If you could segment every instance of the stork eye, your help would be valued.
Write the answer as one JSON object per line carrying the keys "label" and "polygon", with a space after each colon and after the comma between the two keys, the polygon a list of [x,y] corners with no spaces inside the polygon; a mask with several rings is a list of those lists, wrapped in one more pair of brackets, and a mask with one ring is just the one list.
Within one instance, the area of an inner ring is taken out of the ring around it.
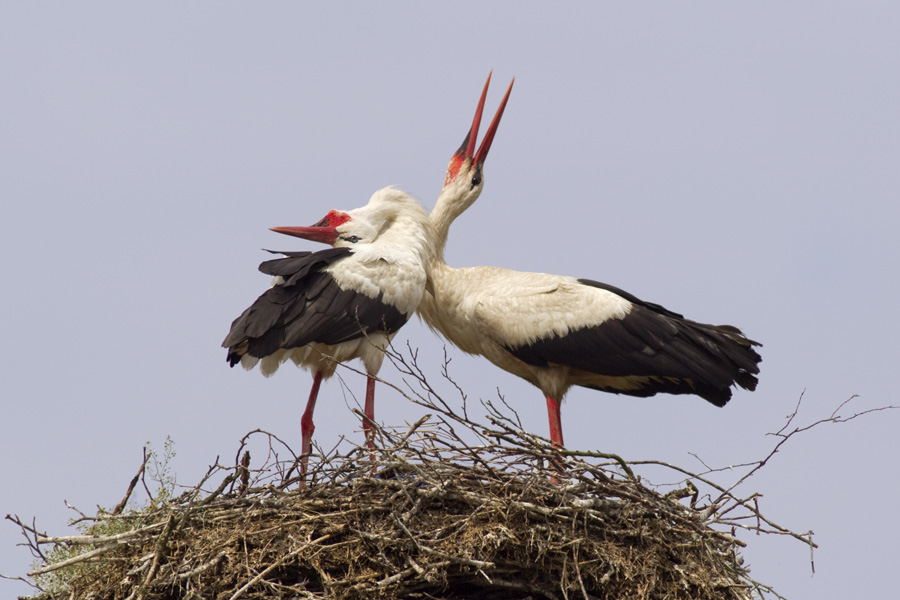
{"label": "stork eye", "polygon": [[482,182],[482,174],[480,170],[477,170],[472,179],[471,187],[473,188],[478,185]]}
{"label": "stork eye", "polygon": [[344,237],[340,238],[350,243],[356,243],[361,240],[358,236],[353,235],[351,236]]}

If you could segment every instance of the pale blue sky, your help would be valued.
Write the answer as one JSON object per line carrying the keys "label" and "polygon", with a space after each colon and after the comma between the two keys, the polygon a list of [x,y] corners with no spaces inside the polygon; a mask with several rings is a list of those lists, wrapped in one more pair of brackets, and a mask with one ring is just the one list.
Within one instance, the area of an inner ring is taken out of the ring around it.
{"label": "pale blue sky", "polygon": [[[16,513],[57,534],[65,531],[65,500],[87,511],[117,503],[138,465],[143,443],[175,439],[178,481],[192,485],[218,455],[231,458],[243,433],[259,426],[299,443],[299,415],[310,384],[308,373],[286,368],[271,379],[227,367],[220,343],[232,321],[269,283],[255,268],[265,257],[260,248],[312,248],[267,231],[270,226],[312,224],[332,208],[360,207],[377,188],[395,183],[431,206],[439,191],[448,159],[465,134],[486,74],[494,68],[490,113],[512,75],[517,81],[485,171],[485,194],[452,229],[446,259],[455,266],[485,264],[598,279],[701,321],[735,324],[764,344],[759,391],[738,393],[724,410],[689,397],[626,398],[579,389],[569,394],[562,411],[567,446],[695,466],[691,452],[718,466],[760,458],[804,389],[803,422],[822,418],[855,392],[859,409],[899,403],[897,396],[900,186],[900,7],[892,2],[811,2],[590,4],[502,3],[343,3],[155,3],[151,9],[110,2],[72,3],[0,2],[0,265],[3,273],[0,420],[0,514]],[[887,597],[895,592],[900,414],[882,414],[813,432],[789,444],[749,487],[764,494],[763,511],[780,524],[817,533],[816,576],[810,578],[808,549],[795,541],[744,536],[754,576],[792,598]],[[548,433],[541,393],[482,360],[452,352],[454,375],[473,398],[493,398],[498,387],[535,432]],[[330,382],[319,395],[316,440],[329,449],[343,434],[362,439],[337,383]],[[19,574],[30,564],[14,526],[0,524],[0,573]],[[437,379],[443,343],[414,320],[396,338],[416,345]],[[423,410],[382,389],[375,414],[384,423],[416,420]],[[2,596],[28,592],[22,585],[0,580]],[[363,382],[350,376],[351,391],[361,393]]]}

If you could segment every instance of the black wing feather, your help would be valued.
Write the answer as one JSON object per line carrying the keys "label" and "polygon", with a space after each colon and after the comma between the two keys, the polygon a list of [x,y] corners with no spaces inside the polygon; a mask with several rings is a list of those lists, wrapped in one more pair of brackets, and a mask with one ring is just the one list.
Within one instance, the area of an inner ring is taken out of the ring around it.
{"label": "black wing feather", "polygon": [[598,325],[571,331],[567,335],[544,338],[532,343],[506,349],[521,360],[535,366],[561,365],[602,376],[643,378],[639,390],[629,386],[617,387],[589,386],[606,391],[637,396],[651,396],[657,393],[696,394],[718,406],[723,406],[731,397],[731,386],[735,384],[745,389],[754,390],[758,381],[760,356],[753,347],[761,345],[745,337],[738,328],[727,325],[709,325],[692,321],[659,305],[643,301],[615,287],[582,278],[580,283],[612,292],[632,302],[632,311],[622,319],[612,319]]}
{"label": "black wing feather", "polygon": [[231,329],[223,344],[229,351],[226,359],[233,367],[245,353],[261,359],[281,349],[301,347],[310,343],[336,344],[376,332],[393,333],[405,324],[409,317],[383,301],[381,295],[374,299],[355,291],[342,289],[325,268],[352,255],[352,250],[345,248],[331,248],[317,252],[285,252],[283,257],[263,262],[258,269],[265,274],[282,277],[284,282],[274,286],[265,292],[232,323]]}

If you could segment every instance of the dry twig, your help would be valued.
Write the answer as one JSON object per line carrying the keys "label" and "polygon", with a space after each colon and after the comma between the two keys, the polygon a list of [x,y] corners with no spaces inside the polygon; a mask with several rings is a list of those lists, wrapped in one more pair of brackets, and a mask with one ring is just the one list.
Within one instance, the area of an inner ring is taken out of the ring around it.
{"label": "dry twig", "polygon": [[[862,411],[844,419],[837,413],[804,427],[793,426],[794,410],[768,457],[747,464],[735,483],[724,485],[712,480],[721,470],[709,468],[701,474],[659,461],[628,461],[611,453],[562,451],[539,436],[523,431],[516,416],[487,402],[487,426],[472,419],[459,386],[461,409],[450,405],[428,383],[412,352],[409,359],[390,354],[406,379],[402,393],[429,413],[405,428],[376,428],[382,447],[373,464],[366,448],[337,446],[323,456],[313,456],[305,487],[294,476],[298,455],[274,435],[256,430],[242,439],[233,466],[214,465],[199,484],[178,498],[140,510],[81,517],[93,524],[84,535],[51,537],[14,516],[28,547],[44,565],[32,572],[43,598],[284,598],[418,598],[478,597],[491,599],[626,598],[716,599],[781,598],[776,592],[751,578],[737,553],[745,543],[735,538],[735,531],[788,535],[814,547],[811,532],[800,534],[773,522],[760,513],[759,494],[738,492],[793,436],[823,423],[841,423],[872,411]],[[634,471],[650,463],[676,474],[679,488],[664,494],[644,485]],[[252,469],[245,447],[252,436],[263,436],[270,449],[262,464]],[[41,587],[42,577],[52,571],[63,574],[58,582]],[[565,463],[564,475],[555,470],[554,460]],[[285,461],[278,456],[281,446],[288,452]],[[221,477],[212,490],[203,486]]]}

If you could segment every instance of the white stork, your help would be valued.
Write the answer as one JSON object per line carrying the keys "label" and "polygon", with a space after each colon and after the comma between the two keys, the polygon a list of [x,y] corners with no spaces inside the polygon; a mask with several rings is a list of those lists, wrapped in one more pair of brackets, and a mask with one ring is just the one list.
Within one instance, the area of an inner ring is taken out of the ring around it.
{"label": "white stork", "polygon": [[343,212],[333,210],[313,227],[277,227],[273,231],[333,245],[330,249],[314,252],[282,252],[283,257],[263,262],[258,269],[275,277],[273,285],[235,320],[222,345],[228,349],[227,360],[233,366],[239,362],[247,370],[259,363],[263,376],[270,376],[287,359],[314,372],[313,386],[301,420],[302,454],[301,473],[305,473],[314,430],[313,413],[321,381],[333,375],[338,362],[361,358],[368,375],[363,425],[368,448],[373,448],[374,393],[375,379],[384,359],[384,351],[394,335],[408,320],[421,300],[430,266],[434,232],[427,214],[420,204],[398,189],[390,187],[377,191],[365,207]]}
{"label": "white stork", "polygon": [[489,78],[468,135],[448,166],[444,187],[430,215],[437,235],[430,279],[418,311],[428,326],[467,353],[484,356],[496,365],[540,388],[546,398],[552,442],[564,446],[559,406],[570,386],[582,386],[608,392],[644,397],[660,393],[695,394],[720,407],[730,401],[732,384],[754,391],[761,358],[753,347],[759,344],[745,337],[737,327],[694,322],[657,304],[646,302],[616,287],[590,280],[549,274],[521,272],[495,267],[452,268],[444,262],[443,253],[451,223],[477,199],[483,188],[483,165],[508,97],[508,90],[477,154],[474,149]]}

